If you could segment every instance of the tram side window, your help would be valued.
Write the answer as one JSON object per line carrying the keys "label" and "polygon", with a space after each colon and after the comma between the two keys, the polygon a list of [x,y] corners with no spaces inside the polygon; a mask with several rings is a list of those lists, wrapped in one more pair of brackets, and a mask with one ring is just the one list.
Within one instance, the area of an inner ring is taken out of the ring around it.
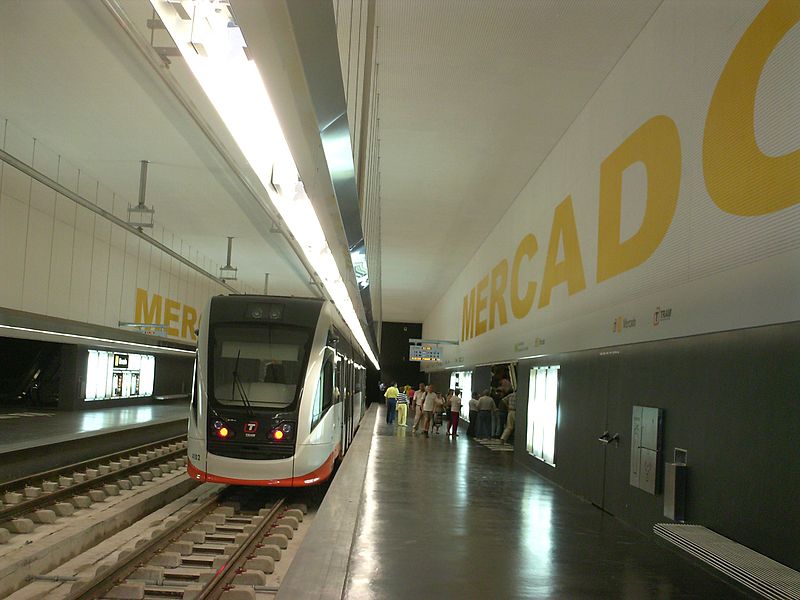
{"label": "tram side window", "polygon": [[198,425],[198,404],[200,401],[198,393],[199,393],[199,382],[197,376],[197,361],[195,360],[193,368],[192,383],[192,394],[190,403],[191,411],[195,425]]}
{"label": "tram side window", "polygon": [[345,365],[346,363],[345,358],[340,356],[337,362],[337,383],[335,392],[336,396],[333,401],[337,403],[343,400],[347,393],[347,386]]}
{"label": "tram side window", "polygon": [[320,375],[314,398],[312,422],[311,428],[312,431],[326,411],[333,404],[333,367],[331,361],[326,361],[323,366]]}

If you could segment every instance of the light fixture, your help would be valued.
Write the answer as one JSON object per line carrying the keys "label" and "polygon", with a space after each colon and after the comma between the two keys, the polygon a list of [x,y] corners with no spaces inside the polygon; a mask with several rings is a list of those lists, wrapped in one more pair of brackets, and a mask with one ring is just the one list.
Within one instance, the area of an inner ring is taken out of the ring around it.
{"label": "light fixture", "polygon": [[[267,192],[272,203],[301,247],[308,261],[319,277],[327,293],[370,361],[379,369],[379,363],[373,352],[313,207],[298,176],[298,171],[257,67],[249,58],[241,31],[236,25],[227,2],[220,0],[198,3],[189,1],[150,0],[193,74],[220,116],[245,157]],[[179,14],[178,3],[193,19],[187,20]],[[196,52],[197,44],[203,45],[204,54]]]}
{"label": "light fixture", "polygon": [[90,342],[113,345],[114,347],[122,349],[127,347],[142,348],[156,350],[162,353],[167,353],[188,354],[192,355],[196,354],[196,350],[189,350],[166,346],[159,346],[98,337],[36,329],[24,327],[5,325],[0,324],[0,330],[5,331],[4,336],[23,339],[34,339],[45,338],[45,341],[59,341],[67,343],[81,343]]}
{"label": "light fixture", "polygon": [[232,248],[232,243],[233,237],[228,237],[227,254],[227,260],[226,265],[220,268],[220,278],[224,281],[235,281],[237,277],[238,268],[231,266]]}
{"label": "light fixture", "polygon": [[128,205],[128,223],[132,226],[138,228],[140,231],[144,228],[152,228],[154,225],[154,217],[155,209],[145,204],[148,166],[149,162],[142,159],[140,170],[139,196],[137,205]]}

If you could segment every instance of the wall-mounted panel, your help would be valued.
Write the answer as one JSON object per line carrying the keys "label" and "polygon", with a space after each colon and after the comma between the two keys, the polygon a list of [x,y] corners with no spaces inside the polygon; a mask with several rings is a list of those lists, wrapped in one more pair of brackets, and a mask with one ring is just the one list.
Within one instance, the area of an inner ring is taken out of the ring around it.
{"label": "wall-mounted panel", "polygon": [[101,239],[95,238],[92,250],[92,257],[90,278],[89,311],[89,315],[95,315],[98,320],[104,317],[106,303],[107,301],[106,293],[108,285],[109,269],[109,246]]}
{"label": "wall-mounted panel", "polygon": [[[28,212],[27,205],[9,195],[0,198],[0,243],[4,259],[0,261],[0,280],[3,284],[0,288],[0,304],[6,307],[20,309],[22,305],[22,284],[25,262],[26,224]],[[4,185],[9,172],[15,170],[5,166],[3,173],[3,179]],[[11,282],[20,282],[16,286]]]}
{"label": "wall-mounted panel", "polygon": [[54,225],[50,259],[49,283],[48,292],[48,301],[46,314],[63,318],[70,318],[69,309],[69,304],[71,280],[71,270],[73,259],[73,246],[75,234],[75,229],[57,218]]}
{"label": "wall-mounted panel", "polygon": [[630,485],[655,495],[659,481],[661,450],[662,412],[659,408],[642,406],[633,406],[632,411],[631,438]]}
{"label": "wall-mounted panel", "polygon": [[[73,258],[70,270],[70,293],[69,298],[70,306],[69,319],[85,322],[89,321],[89,294],[92,254],[92,238],[80,229],[80,225],[76,230],[76,234],[73,241]],[[84,222],[82,226],[86,227],[86,218],[78,217],[78,223]]]}
{"label": "wall-mounted panel", "polygon": [[47,309],[50,260],[51,248],[53,236],[53,224],[51,216],[32,207],[28,216],[26,237],[28,248],[25,254],[25,276],[22,302],[30,311],[45,314]]}

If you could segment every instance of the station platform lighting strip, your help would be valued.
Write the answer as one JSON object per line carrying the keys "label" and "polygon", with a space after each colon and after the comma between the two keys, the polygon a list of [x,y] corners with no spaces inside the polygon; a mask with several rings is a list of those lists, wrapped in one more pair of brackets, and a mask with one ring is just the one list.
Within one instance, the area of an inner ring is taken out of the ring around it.
{"label": "station platform lighting strip", "polygon": [[245,53],[246,43],[240,30],[234,21],[227,2],[214,0],[199,2],[195,0],[150,0],[191,71],[217,111],[245,157],[268,193],[271,201],[302,248],[307,259],[320,278],[328,294],[361,347],[374,365],[379,369],[378,360],[373,353],[326,239],[319,220],[299,178],[299,174],[257,66]]}
{"label": "station platform lighting strip", "polygon": [[107,338],[45,330],[0,324],[0,335],[4,332],[10,337],[27,337],[31,335],[40,336],[49,341],[57,342],[87,344],[98,344],[109,345],[116,348],[131,348],[157,351],[161,353],[169,353],[195,355],[196,351],[167,346],[160,346]]}

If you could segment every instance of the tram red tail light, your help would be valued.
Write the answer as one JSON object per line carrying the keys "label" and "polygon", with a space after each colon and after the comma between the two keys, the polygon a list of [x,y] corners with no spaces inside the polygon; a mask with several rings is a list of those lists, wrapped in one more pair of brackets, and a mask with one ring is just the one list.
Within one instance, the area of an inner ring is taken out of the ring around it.
{"label": "tram red tail light", "polygon": [[283,431],[279,429],[273,432],[273,437],[275,440],[279,440],[283,439],[284,435]]}
{"label": "tram red tail light", "polygon": [[223,427],[218,430],[218,434],[220,438],[225,438],[229,437],[230,433],[230,432],[227,427]]}

